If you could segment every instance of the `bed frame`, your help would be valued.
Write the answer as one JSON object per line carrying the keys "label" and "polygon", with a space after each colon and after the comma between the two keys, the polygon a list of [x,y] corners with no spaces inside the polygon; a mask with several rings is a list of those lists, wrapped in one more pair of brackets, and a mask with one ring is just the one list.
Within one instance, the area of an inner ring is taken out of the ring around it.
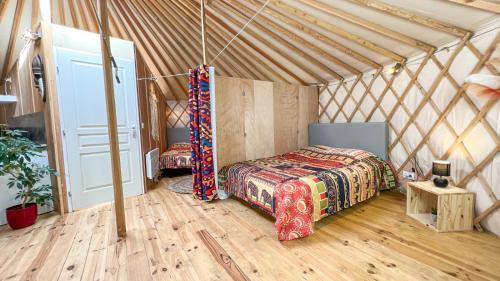
{"label": "bed frame", "polygon": [[167,147],[173,144],[181,142],[185,142],[189,143],[190,141],[190,134],[189,127],[185,127],[187,128],[167,128]]}
{"label": "bed frame", "polygon": [[368,123],[315,123],[309,125],[309,145],[324,145],[332,147],[354,148],[361,149],[371,152],[382,158],[384,160],[388,160],[389,129],[387,123],[383,122],[370,122]]}

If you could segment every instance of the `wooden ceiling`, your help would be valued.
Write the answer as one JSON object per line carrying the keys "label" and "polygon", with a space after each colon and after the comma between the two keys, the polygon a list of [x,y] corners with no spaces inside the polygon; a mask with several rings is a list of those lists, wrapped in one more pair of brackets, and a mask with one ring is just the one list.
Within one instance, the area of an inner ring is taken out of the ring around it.
{"label": "wooden ceiling", "polygon": [[[321,84],[354,76],[371,69],[380,69],[382,65],[406,61],[408,57],[436,51],[436,47],[471,34],[488,24],[499,19],[500,2],[492,0],[461,1],[457,0],[282,0],[270,0],[266,7],[213,63],[218,75],[304,84]],[[134,41],[151,72],[158,76],[183,73],[202,62],[200,26],[200,0],[110,0],[109,5],[111,36]],[[212,60],[241,28],[267,1],[262,0],[208,0],[206,10],[208,61]],[[20,34],[37,23],[39,11],[38,0],[0,0],[0,64],[3,78],[23,45]],[[97,21],[92,11],[90,0],[50,0],[52,7],[52,22],[94,32],[98,31]],[[156,81],[168,99],[186,99],[187,77],[181,76]]]}

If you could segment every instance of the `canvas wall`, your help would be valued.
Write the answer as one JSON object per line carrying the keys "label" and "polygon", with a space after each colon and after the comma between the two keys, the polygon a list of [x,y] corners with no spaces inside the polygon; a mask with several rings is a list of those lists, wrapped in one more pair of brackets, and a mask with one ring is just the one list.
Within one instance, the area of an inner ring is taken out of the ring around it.
{"label": "canvas wall", "polygon": [[189,126],[189,116],[187,108],[188,104],[188,100],[167,100],[166,105],[166,112],[165,112],[167,128],[181,128]]}
{"label": "canvas wall", "polygon": [[219,169],[226,165],[241,161],[273,156],[298,149],[307,145],[308,139],[307,127],[309,123],[317,122],[318,92],[317,87],[310,87],[245,79],[225,77],[216,77],[215,82],[217,155]]}
{"label": "canvas wall", "polygon": [[410,169],[417,162],[424,172],[419,179],[429,179],[433,159],[449,159],[452,164],[452,179],[454,184],[464,187],[476,193],[476,217],[485,216],[481,224],[485,228],[500,235],[500,209],[486,216],[486,212],[500,197],[500,158],[499,154],[500,110],[500,102],[475,95],[463,90],[464,79],[472,72],[493,73],[499,74],[493,63],[487,63],[499,58],[500,51],[496,49],[499,31],[497,27],[469,40],[462,40],[448,46],[427,59],[423,57],[409,59],[406,69],[396,76],[389,75],[386,68],[379,73],[375,71],[366,73],[359,77],[348,79],[343,83],[331,83],[327,89],[320,94],[319,122],[353,122],[388,121],[390,128],[390,158],[400,173],[406,169]]}

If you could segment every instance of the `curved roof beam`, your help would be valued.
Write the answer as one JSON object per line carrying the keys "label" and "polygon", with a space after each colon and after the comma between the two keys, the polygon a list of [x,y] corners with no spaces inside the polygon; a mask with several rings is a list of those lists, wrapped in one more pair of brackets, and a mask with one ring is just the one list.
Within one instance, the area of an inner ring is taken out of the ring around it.
{"label": "curved roof beam", "polygon": [[[230,52],[228,50],[219,57],[227,56],[232,58],[242,67],[255,75],[259,80],[276,81],[288,81],[267,64],[252,65],[252,61],[256,58],[249,56],[248,52],[244,52],[245,47],[238,39],[232,42],[233,46]],[[201,25],[194,15],[188,11],[184,5],[175,1],[164,1],[163,3],[167,4],[174,13],[173,15],[177,22],[181,22],[181,20],[187,24],[189,29],[198,34],[199,35],[192,35],[199,37]],[[224,47],[221,42],[228,42],[231,38],[232,35],[228,33],[228,31],[223,29],[219,31],[215,28],[220,26],[215,23],[215,27],[209,23],[207,30],[207,42],[209,45],[209,49],[220,50]],[[212,19],[208,18],[209,22]]]}
{"label": "curved roof beam", "polygon": [[390,29],[378,24],[369,21],[353,15],[328,5],[322,3],[318,1],[304,0],[298,0],[301,2],[309,6],[333,16],[352,23],[356,25],[360,26],[366,29],[377,33],[386,37],[391,38],[405,44],[421,50],[426,52],[430,52],[436,49],[436,48],[424,42],[418,40],[409,36],[396,31]]}
{"label": "curved roof beam", "polygon": [[339,28],[336,26],[327,22],[323,21],[318,18],[304,12],[298,9],[288,5],[278,0],[272,0],[270,4],[278,7],[291,14],[295,15],[295,16],[318,26],[328,31],[346,39],[364,47],[375,52],[399,62],[405,62],[406,58],[394,52],[365,39],[344,30]]}
{"label": "curved roof beam", "polygon": [[[276,32],[260,23],[259,21],[254,21],[254,27],[270,36],[275,40],[281,44],[292,50],[299,55],[318,68],[332,75],[337,80],[343,80],[343,77],[329,67],[291,43],[279,36]],[[221,7],[222,6],[214,3],[212,6],[218,5],[219,9],[218,9],[221,14],[235,23],[232,19],[232,13],[227,9],[233,9],[234,12],[244,16],[246,18],[249,10],[240,4],[234,3],[230,4],[223,0],[216,2],[219,3],[223,3],[225,8]],[[285,50],[281,55],[289,61],[298,63],[297,65],[307,72],[311,76],[319,80],[318,82],[325,82],[325,79],[323,78],[308,67],[287,55]],[[293,39],[298,39],[297,36],[273,23],[262,17],[258,18],[264,21],[267,26],[271,27],[281,33],[287,35],[288,39],[295,40]],[[302,39],[301,44],[307,45],[309,43]],[[250,34],[258,35],[254,32],[248,30]],[[269,45],[274,45],[272,41]],[[239,10],[234,7],[237,6]],[[244,13],[240,10],[246,11]]]}
{"label": "curved roof beam", "polygon": [[[358,61],[371,67],[376,69],[381,68],[381,65],[369,58],[361,54],[322,34],[316,31],[305,26],[296,20],[292,17],[286,14],[271,6],[267,6],[263,11],[263,13],[266,13],[278,21],[302,31],[306,33],[312,37],[352,57]],[[254,0],[248,0],[245,2],[252,3],[254,6],[261,5],[261,2]]]}
{"label": "curved roof beam", "polygon": [[439,31],[454,35],[460,37],[464,36],[471,31],[469,31],[461,28],[438,20],[425,16],[421,15],[396,7],[390,5],[376,0],[347,0],[360,5],[365,6],[409,21],[415,23],[423,25]]}
{"label": "curved roof beam", "polygon": [[462,5],[484,10],[490,12],[496,13],[500,13],[500,3],[487,0],[447,0],[447,1],[455,3]]}
{"label": "curved roof beam", "polygon": [[[256,25],[261,27],[265,30],[276,30],[276,32],[272,32],[273,37],[280,36],[277,34],[283,34],[288,39],[296,42],[300,46],[302,45],[315,52],[319,54],[323,57],[340,66],[347,70],[353,74],[359,74],[361,71],[355,68],[325,51],[320,48],[314,44],[311,43],[299,35],[286,29],[279,25],[274,22],[263,15],[260,15],[260,19],[263,24],[256,22]],[[229,6],[229,5],[233,5],[233,9],[237,9],[240,13],[248,15],[254,12],[254,7],[250,8],[239,2],[231,1],[231,4],[226,0],[220,0]],[[340,81],[344,78],[333,70],[330,71],[336,74],[332,75]],[[318,62],[317,59],[310,60],[307,54],[308,60]],[[323,64],[320,61],[319,64]],[[286,41],[289,45],[288,41]]]}
{"label": "curved roof beam", "polygon": [[[278,62],[271,56],[259,48],[252,42],[243,36],[240,36],[237,38],[247,46],[257,52],[260,56],[264,58],[282,71],[283,71],[292,78],[296,81],[306,86],[306,82],[300,77],[283,66]],[[228,25],[217,16],[212,13],[211,10],[207,9],[207,20],[212,20],[215,24],[220,26],[227,31],[234,35],[238,31]],[[184,5],[189,5],[192,7],[187,10],[198,12],[198,7],[193,7],[193,1],[172,1]]]}
{"label": "curved roof beam", "polygon": [[0,25],[5,17],[4,16],[7,9],[8,4],[9,0],[5,0],[1,2],[0,3]]}
{"label": "curved roof beam", "polygon": [[3,66],[0,76],[2,82],[8,73],[10,69],[10,64],[12,63],[12,59],[16,45],[17,37],[18,32],[21,21],[24,6],[25,2],[24,0],[18,0],[16,4],[15,12],[12,25],[11,32],[9,38],[8,45],[3,64]]}
{"label": "curved roof beam", "polygon": [[[277,49],[273,44],[254,32],[249,28],[248,28],[242,33],[237,37],[267,58],[275,65],[284,71],[289,75],[298,81],[303,84],[308,84],[301,77],[292,71],[287,67],[280,63],[280,61],[261,49],[255,44],[253,43],[254,39],[265,45],[272,50],[287,60],[285,55],[282,50]],[[242,23],[240,23],[231,18],[226,18],[223,16],[228,16],[227,14],[216,11],[212,8],[208,6],[206,11],[208,16],[222,24],[225,28],[235,34],[238,32],[228,24],[226,20],[228,20],[234,24],[234,25],[238,26]],[[307,70],[306,66],[301,64],[294,60],[289,61],[296,66],[300,68],[304,69],[305,73],[316,79],[320,80],[321,78],[313,73]],[[252,36],[249,39],[248,35]]]}

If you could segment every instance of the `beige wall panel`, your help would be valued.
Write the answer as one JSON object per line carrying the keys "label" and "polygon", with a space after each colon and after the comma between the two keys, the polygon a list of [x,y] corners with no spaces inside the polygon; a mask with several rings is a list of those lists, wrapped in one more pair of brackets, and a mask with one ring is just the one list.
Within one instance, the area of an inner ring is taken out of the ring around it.
{"label": "beige wall panel", "polygon": [[307,124],[318,121],[318,92],[317,87],[301,87],[295,85],[226,77],[216,77],[216,92],[217,152],[219,169],[230,164],[242,161],[270,157],[299,149],[299,123],[300,125],[300,136],[303,146],[307,145]]}
{"label": "beige wall panel", "polygon": [[275,156],[274,143],[274,110],[273,106],[274,102],[273,93],[273,83],[264,81],[253,81],[253,90],[245,94],[245,120],[246,142],[246,160],[251,160],[261,158]]}
{"label": "beige wall panel", "polygon": [[35,112],[34,107],[34,98],[32,90],[31,77],[31,68],[29,63],[27,61],[23,62],[19,62],[18,65],[19,84],[20,94],[22,97],[23,102],[22,106],[22,110],[23,114],[27,114]]}
{"label": "beige wall panel", "polygon": [[251,160],[256,159],[256,154],[257,150],[256,146],[258,139],[256,135],[258,129],[255,118],[258,113],[255,109],[254,84],[254,80],[242,79],[242,84],[245,89],[244,94],[244,104],[245,138],[245,148],[246,160]]}
{"label": "beige wall panel", "polygon": [[308,125],[312,123],[318,123],[318,109],[319,99],[318,91],[317,87],[313,87],[299,86],[298,99],[298,148],[304,147],[308,145]]}
{"label": "beige wall panel", "polygon": [[21,94],[19,77],[17,69],[17,62],[15,66],[12,70],[9,75],[11,78],[11,83],[12,81],[11,88],[11,95],[15,95],[17,98],[17,103],[15,104],[15,108],[14,112],[13,117],[17,117],[23,115],[23,104],[24,102],[23,97]]}
{"label": "beige wall panel", "polygon": [[245,142],[244,129],[245,125],[244,110],[243,84],[241,79],[237,79],[224,77],[216,77],[216,114],[217,130],[216,134],[217,140],[217,147],[218,167],[221,168],[226,165],[245,160],[246,155],[245,150]]}
{"label": "beige wall panel", "polygon": [[292,151],[298,148],[298,98],[299,86],[283,83],[275,83],[273,91],[274,93],[274,118],[275,148],[275,153],[280,154]]}

